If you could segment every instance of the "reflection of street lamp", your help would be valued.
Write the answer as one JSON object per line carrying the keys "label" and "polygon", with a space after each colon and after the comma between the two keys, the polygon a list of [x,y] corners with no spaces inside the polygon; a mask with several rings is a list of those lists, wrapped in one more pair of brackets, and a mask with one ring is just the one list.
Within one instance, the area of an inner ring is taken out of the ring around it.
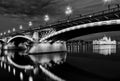
{"label": "reflection of street lamp", "polygon": [[48,15],[45,15],[44,17],[44,21],[46,22],[47,25],[47,23],[50,19]]}
{"label": "reflection of street lamp", "polygon": [[73,12],[71,7],[69,6],[67,6],[65,12],[65,13],[68,17],[68,21],[69,19],[69,18],[72,13]]}
{"label": "reflection of street lamp", "polygon": [[23,28],[21,24],[19,28],[21,31]]}
{"label": "reflection of street lamp", "polygon": [[13,32],[17,31],[15,30],[17,29],[13,28]]}
{"label": "reflection of street lamp", "polygon": [[8,34],[9,33],[12,31],[8,30]]}

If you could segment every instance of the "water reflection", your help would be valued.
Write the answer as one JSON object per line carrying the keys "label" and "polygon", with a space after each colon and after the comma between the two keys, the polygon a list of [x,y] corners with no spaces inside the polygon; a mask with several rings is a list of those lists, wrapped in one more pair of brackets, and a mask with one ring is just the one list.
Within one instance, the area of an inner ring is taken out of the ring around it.
{"label": "water reflection", "polygon": [[96,53],[107,55],[114,54],[116,53],[116,45],[93,45],[93,52]]}
{"label": "water reflection", "polygon": [[117,50],[116,51],[117,47],[116,45],[97,45],[87,44],[79,45],[75,44],[77,45],[68,45],[67,48],[69,53],[83,54],[91,54],[91,55],[95,53],[98,54],[107,55],[116,54]]}
{"label": "water reflection", "polygon": [[60,64],[61,62],[65,62],[66,58],[66,55],[68,54],[64,53],[54,53],[50,54],[44,54],[36,55],[32,54],[34,55],[29,55],[29,56],[33,62],[34,60],[35,63],[39,63],[43,65],[46,64],[51,65],[51,63]]}
{"label": "water reflection", "polygon": [[[33,77],[32,75],[34,75],[34,79],[39,79],[38,78],[40,79],[38,80],[45,81],[53,81],[54,77],[51,78],[50,76],[54,76],[52,75],[57,76],[51,73],[53,72],[49,72],[50,67],[51,68],[54,68],[55,66],[62,65],[66,60],[67,54],[64,52],[56,52],[48,54],[29,54],[24,51],[10,50],[3,50],[2,49],[1,54],[4,55],[0,57],[1,58],[0,60],[2,61],[6,63],[6,65],[4,64],[5,65],[1,64],[5,67],[3,68],[7,68],[10,73],[10,70],[12,70],[13,75],[19,76],[21,80],[25,79],[23,78],[29,75],[31,75],[31,77]],[[27,69],[24,67],[28,67],[26,66],[32,66],[30,67],[34,66],[33,67],[32,69]],[[8,61],[1,60],[2,58],[3,56],[4,58],[5,59]],[[32,78],[29,78],[30,81],[33,80]],[[40,66],[43,68],[42,70],[40,67]],[[21,74],[22,71],[24,75]],[[9,65],[9,67],[6,66]],[[38,75],[39,77],[37,77]],[[10,62],[11,61],[13,62]]]}
{"label": "water reflection", "polygon": [[44,64],[51,65],[52,67],[51,63],[59,64],[65,62],[66,60],[66,58],[67,54],[63,52],[58,52],[50,54],[26,54],[25,51],[20,51],[10,50],[6,50],[3,52],[5,56],[9,56],[15,63],[22,65],[26,65],[31,64],[29,65],[39,64],[46,65]]}
{"label": "water reflection", "polygon": [[79,45],[75,44],[77,45],[68,45],[67,48],[68,52],[71,53],[87,53],[89,50],[89,53],[92,53],[92,48],[91,47],[92,45],[91,44],[87,44]]}

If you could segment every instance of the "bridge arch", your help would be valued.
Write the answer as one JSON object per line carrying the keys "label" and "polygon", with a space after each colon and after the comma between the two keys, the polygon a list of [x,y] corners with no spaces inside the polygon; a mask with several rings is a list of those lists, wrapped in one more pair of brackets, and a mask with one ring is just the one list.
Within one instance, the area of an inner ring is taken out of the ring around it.
{"label": "bridge arch", "polygon": [[4,43],[5,42],[1,39],[0,38],[0,43]]}
{"label": "bridge arch", "polygon": [[60,30],[45,37],[40,40],[40,42],[44,41],[45,40],[66,40],[66,41],[72,38],[77,37],[83,35],[87,35],[88,34],[102,32],[109,31],[113,31],[120,30],[120,27],[116,27],[114,26],[120,25],[120,19],[117,19],[113,20],[101,21],[84,24],[82,24],[80,25],[74,26]]}
{"label": "bridge arch", "polygon": [[14,42],[12,41],[19,42],[24,42],[28,40],[28,41],[33,42],[34,40],[30,37],[23,35],[18,35],[13,37],[9,39],[8,39],[7,43]]}

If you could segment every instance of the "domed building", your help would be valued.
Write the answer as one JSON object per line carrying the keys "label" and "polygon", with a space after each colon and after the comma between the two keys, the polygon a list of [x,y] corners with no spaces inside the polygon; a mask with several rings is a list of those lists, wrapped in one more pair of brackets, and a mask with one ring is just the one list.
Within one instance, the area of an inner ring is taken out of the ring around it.
{"label": "domed building", "polygon": [[116,40],[111,40],[110,36],[109,38],[106,36],[105,36],[101,39],[97,40],[93,40],[93,44],[117,44]]}

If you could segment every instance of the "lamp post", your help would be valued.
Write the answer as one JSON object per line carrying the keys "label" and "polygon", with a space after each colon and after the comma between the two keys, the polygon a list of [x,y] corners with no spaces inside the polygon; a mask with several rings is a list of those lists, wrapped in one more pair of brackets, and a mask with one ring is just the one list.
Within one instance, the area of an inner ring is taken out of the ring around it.
{"label": "lamp post", "polygon": [[46,21],[46,24],[47,26],[47,22],[50,20],[49,15],[45,15],[44,18],[45,23]]}
{"label": "lamp post", "polygon": [[71,15],[73,11],[72,12],[72,7],[68,6],[67,5],[65,12],[65,13],[68,17],[68,21],[69,19],[69,18]]}

